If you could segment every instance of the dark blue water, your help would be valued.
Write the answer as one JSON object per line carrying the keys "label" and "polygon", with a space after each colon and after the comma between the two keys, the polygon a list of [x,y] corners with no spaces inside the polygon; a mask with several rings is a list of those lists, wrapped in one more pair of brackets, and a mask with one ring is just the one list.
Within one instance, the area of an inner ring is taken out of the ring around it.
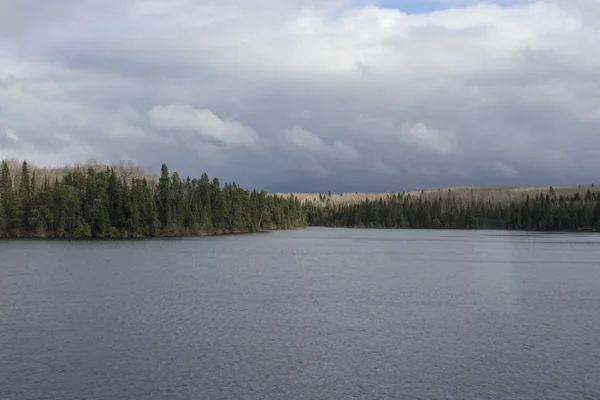
{"label": "dark blue water", "polygon": [[338,230],[316,229],[221,237],[130,241],[0,241],[0,400],[129,399],[600,399],[600,235],[527,235],[492,232]]}

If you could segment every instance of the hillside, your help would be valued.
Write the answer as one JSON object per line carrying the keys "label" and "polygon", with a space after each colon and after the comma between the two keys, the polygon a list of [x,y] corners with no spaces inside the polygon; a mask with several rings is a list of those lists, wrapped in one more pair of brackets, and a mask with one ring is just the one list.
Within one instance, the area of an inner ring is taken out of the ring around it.
{"label": "hillside", "polygon": [[[489,200],[500,202],[507,202],[526,199],[527,195],[534,196],[540,193],[549,193],[551,186],[531,186],[515,187],[493,186],[481,186],[479,187],[451,187],[440,189],[428,189],[421,191],[376,193],[368,192],[332,193],[330,197],[328,194],[310,193],[293,193],[302,202],[310,201],[308,202],[318,203],[320,198],[329,198],[331,203],[336,204],[352,204],[361,202],[365,200],[375,200],[388,197],[395,194],[404,193],[414,198],[422,196],[424,199],[433,200],[450,195],[453,199],[481,202],[485,202]],[[588,190],[593,193],[600,192],[600,187],[593,185],[567,186],[554,186],[552,187],[557,195],[571,196],[577,193],[584,195]],[[278,193],[280,195],[288,195],[290,194]]]}

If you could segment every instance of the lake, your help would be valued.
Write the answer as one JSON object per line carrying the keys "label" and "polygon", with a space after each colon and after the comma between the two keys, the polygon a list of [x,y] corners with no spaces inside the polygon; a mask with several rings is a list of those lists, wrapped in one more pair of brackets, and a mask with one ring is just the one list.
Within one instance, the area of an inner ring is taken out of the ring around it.
{"label": "lake", "polygon": [[199,238],[108,241],[0,241],[0,400],[130,399],[599,399],[600,389],[600,234],[536,234],[478,231],[371,230],[313,228],[301,230]]}

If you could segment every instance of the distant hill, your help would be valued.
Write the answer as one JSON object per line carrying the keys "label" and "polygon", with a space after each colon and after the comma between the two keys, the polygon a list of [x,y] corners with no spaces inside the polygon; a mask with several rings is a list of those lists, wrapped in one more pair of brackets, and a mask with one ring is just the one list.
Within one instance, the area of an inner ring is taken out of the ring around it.
{"label": "distant hill", "polygon": [[[370,192],[359,192],[331,193],[330,197],[328,193],[321,194],[317,193],[293,193],[300,201],[309,201],[314,203],[325,202],[330,198],[330,203],[337,204],[348,204],[360,202],[366,199],[373,200],[384,199],[392,195],[403,193],[409,195],[413,198],[423,197],[424,199],[433,200],[450,195],[453,198],[467,201],[474,200],[479,202],[491,200],[501,202],[524,200],[527,195],[534,196],[540,193],[549,193],[551,188],[559,195],[569,196],[577,193],[584,195],[588,190],[593,193],[600,192],[600,187],[595,185],[581,185],[577,186],[528,186],[518,187],[496,186],[479,186],[438,188],[406,192],[382,192],[378,193]],[[289,195],[289,193],[277,193],[283,195]]]}

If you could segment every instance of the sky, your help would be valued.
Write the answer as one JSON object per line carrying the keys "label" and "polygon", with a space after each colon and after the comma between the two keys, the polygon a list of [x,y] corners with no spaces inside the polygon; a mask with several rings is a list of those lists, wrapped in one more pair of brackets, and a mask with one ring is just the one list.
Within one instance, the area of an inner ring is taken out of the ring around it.
{"label": "sky", "polygon": [[227,0],[213,1],[191,0],[0,0],[0,158],[22,158],[41,166],[57,166],[92,160],[110,163],[128,160],[157,172],[163,162],[183,176],[200,176],[201,172],[246,186],[273,191],[318,192],[407,190],[463,185],[560,185],[600,183],[600,3],[596,0],[558,0],[481,2],[468,0]]}

